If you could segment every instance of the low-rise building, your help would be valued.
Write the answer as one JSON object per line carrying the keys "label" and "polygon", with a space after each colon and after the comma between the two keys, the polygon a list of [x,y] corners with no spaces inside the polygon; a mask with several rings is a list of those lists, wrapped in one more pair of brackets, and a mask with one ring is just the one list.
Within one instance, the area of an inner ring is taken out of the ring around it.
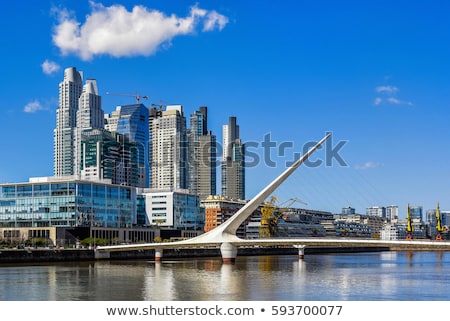
{"label": "low-rise building", "polygon": [[[207,232],[222,224],[227,220],[246,204],[246,201],[240,200],[234,200],[226,197],[220,196],[210,196],[205,199],[201,201],[201,205],[205,210],[205,224],[204,231]],[[237,235],[241,237],[245,237],[246,232],[244,227],[251,219],[250,217],[238,230]]]}
{"label": "low-rise building", "polygon": [[38,178],[31,178],[29,182],[6,184],[0,184],[0,235],[1,241],[19,243],[28,239],[37,238],[47,239],[49,244],[58,245],[74,244],[78,240],[89,237],[96,238],[102,238],[117,242],[146,241],[152,241],[154,237],[153,231],[136,227],[136,188],[128,186],[114,185],[104,181],[83,181],[73,177],[42,177]]}
{"label": "low-rise building", "polygon": [[205,215],[203,210],[200,205],[200,200],[198,196],[190,193],[184,189],[143,189],[138,191],[138,194],[142,195],[145,199],[146,224],[162,228],[170,228],[178,230],[198,231],[193,234],[198,234],[204,230],[205,222]]}

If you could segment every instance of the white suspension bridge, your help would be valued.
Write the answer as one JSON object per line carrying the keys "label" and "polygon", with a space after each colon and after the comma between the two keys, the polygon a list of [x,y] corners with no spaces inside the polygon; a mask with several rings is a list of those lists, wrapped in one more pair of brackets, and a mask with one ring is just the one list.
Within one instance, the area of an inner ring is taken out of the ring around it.
{"label": "white suspension bridge", "polygon": [[261,239],[244,239],[240,238],[235,234],[238,228],[286,179],[310,157],[323,143],[331,137],[331,132],[320,140],[320,141],[262,190],[228,220],[214,229],[208,232],[193,238],[180,241],[172,242],[137,244],[106,246],[98,246],[96,250],[96,258],[102,258],[106,259],[110,257],[110,252],[117,251],[126,251],[155,250],[155,260],[160,261],[163,256],[163,249],[203,248],[210,247],[220,248],[222,259],[224,263],[234,262],[237,256],[237,249],[240,247],[256,247],[291,246],[298,248],[300,259],[304,257],[304,250],[306,246],[333,247],[386,247],[397,250],[412,250],[423,249],[445,251],[450,251],[450,242],[439,241],[399,240],[394,241],[353,239],[303,238],[283,238]]}

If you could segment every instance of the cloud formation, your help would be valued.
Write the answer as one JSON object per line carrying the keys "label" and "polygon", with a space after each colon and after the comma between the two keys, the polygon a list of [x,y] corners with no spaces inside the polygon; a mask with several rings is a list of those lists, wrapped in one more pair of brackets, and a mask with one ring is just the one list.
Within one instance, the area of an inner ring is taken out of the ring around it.
{"label": "cloud formation", "polygon": [[29,103],[25,105],[24,110],[25,113],[34,113],[38,111],[47,110],[47,108],[43,106],[42,105],[38,100],[33,100],[35,101],[29,102]]}
{"label": "cloud formation", "polygon": [[398,105],[402,105],[413,106],[413,102],[401,100],[395,97],[399,91],[399,88],[395,86],[388,85],[386,86],[379,86],[375,88],[375,93],[376,91],[380,95],[374,99],[373,105],[377,106],[383,104]]}
{"label": "cloud formation", "polygon": [[213,10],[209,11],[195,6],[191,7],[189,15],[185,17],[178,17],[173,14],[168,16],[158,10],[150,10],[140,5],[134,6],[130,12],[123,5],[114,5],[107,7],[101,4],[91,2],[91,12],[86,17],[84,23],[79,22],[67,9],[55,9],[59,21],[54,28],[53,35],[53,42],[61,51],[63,55],[75,54],[84,60],[89,60],[98,55],[109,55],[115,57],[148,56],[152,55],[163,45],[169,45],[175,36],[193,34],[199,29],[204,32],[223,29],[229,21],[227,17]]}
{"label": "cloud formation", "polygon": [[355,168],[357,170],[363,170],[372,169],[380,167],[384,166],[383,165],[382,163],[377,163],[375,162],[369,161],[361,165],[356,165]]}
{"label": "cloud formation", "polygon": [[381,93],[394,94],[398,92],[398,88],[394,86],[377,86],[375,90],[376,92]]}
{"label": "cloud formation", "polygon": [[52,61],[46,60],[41,64],[42,70],[43,72],[48,75],[51,75],[59,71],[60,70],[60,66],[56,63]]}

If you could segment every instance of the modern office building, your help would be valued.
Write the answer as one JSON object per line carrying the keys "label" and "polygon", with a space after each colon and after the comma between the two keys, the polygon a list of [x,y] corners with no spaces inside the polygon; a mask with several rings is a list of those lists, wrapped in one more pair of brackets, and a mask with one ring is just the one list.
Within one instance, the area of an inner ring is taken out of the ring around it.
{"label": "modern office building", "polygon": [[350,206],[342,208],[341,214],[349,215],[353,215],[357,213],[356,212],[355,208],[354,208]]}
{"label": "modern office building", "polygon": [[187,143],[186,132],[186,119],[183,113],[183,107],[179,105],[166,106],[165,110],[152,108],[150,109],[149,126],[150,128],[151,146],[149,159],[151,160],[151,187],[157,189],[188,189]]}
{"label": "modern office building", "polygon": [[239,127],[236,121],[236,117],[229,117],[229,124],[223,126],[223,155],[221,171],[222,195],[229,198],[245,200],[245,148],[240,138]]}
{"label": "modern office building", "polygon": [[81,172],[81,144],[82,136],[84,131],[90,131],[96,129],[104,129],[104,113],[101,106],[101,96],[99,96],[98,91],[97,83],[95,79],[87,79],[82,91],[82,93],[79,99],[79,103],[76,121],[76,138],[74,148],[75,146],[75,171],[73,175],[80,176]]}
{"label": "modern office building", "polygon": [[145,189],[138,192],[141,195],[145,197],[146,225],[151,225],[160,228],[171,228],[179,230],[197,231],[193,234],[200,234],[204,228],[204,213],[200,206],[200,200],[198,196],[190,193],[188,190],[174,189]]}
{"label": "modern office building", "polygon": [[396,205],[391,205],[386,207],[386,218],[387,222],[394,222],[394,223],[398,221],[399,214],[398,213],[398,206]]}
{"label": "modern office building", "polygon": [[421,206],[410,206],[409,208],[412,221],[415,223],[418,223],[423,222],[423,207]]}
{"label": "modern office building", "polygon": [[386,216],[386,209],[385,207],[377,206],[374,206],[366,208],[366,215],[371,216],[375,216],[385,218]]}
{"label": "modern office building", "polygon": [[111,114],[105,115],[105,129],[111,132],[120,134],[126,136],[130,142],[135,144],[136,149],[135,153],[137,158],[138,183],[136,187],[144,188],[149,186],[149,109],[140,103],[138,104],[119,106]]}
{"label": "modern office building", "polygon": [[81,179],[100,181],[107,180],[113,184],[128,186],[139,186],[140,183],[139,178],[138,164],[139,164],[137,143],[130,142],[128,136],[123,135],[102,129],[92,129],[90,130],[84,130],[81,137],[80,150],[81,150],[80,159]]}
{"label": "modern office building", "polygon": [[79,99],[83,90],[82,77],[82,73],[77,71],[75,67],[71,67],[64,70],[64,80],[59,85],[59,103],[56,112],[56,126],[54,130],[54,175],[58,177],[76,175],[76,136],[77,114],[79,103]]}
{"label": "modern office building", "polygon": [[207,123],[207,107],[201,107],[190,116],[190,128],[187,130],[189,175],[188,186],[191,193],[199,195],[203,199],[211,195],[216,195],[216,187],[217,183],[216,174],[216,137],[208,130]]}
{"label": "modern office building", "polygon": [[[129,241],[137,239],[133,229],[136,222],[136,189],[132,187],[109,184],[104,182],[84,181],[67,177],[51,177],[31,178],[28,183],[0,184],[0,238],[17,241],[21,241],[35,237],[43,237],[51,240],[54,245],[58,244],[63,245],[85,237],[90,237],[114,239]],[[151,241],[153,236],[152,231],[141,231],[142,240]]]}

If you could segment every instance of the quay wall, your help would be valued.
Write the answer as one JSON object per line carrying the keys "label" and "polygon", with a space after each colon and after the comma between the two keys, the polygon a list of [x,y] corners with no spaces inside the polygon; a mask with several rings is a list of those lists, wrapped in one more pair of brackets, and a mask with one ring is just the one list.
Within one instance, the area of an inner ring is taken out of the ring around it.
{"label": "quay wall", "polygon": [[[47,249],[0,249],[0,264],[27,263],[75,262],[80,261],[91,261],[96,260],[94,250],[84,249],[63,249],[59,250]],[[215,248],[205,248],[203,249],[167,249],[163,251],[163,258],[175,259],[208,257],[221,257],[220,250]],[[351,253],[372,252],[389,251],[389,248],[383,247],[307,247],[305,250],[305,255],[334,253]],[[290,247],[276,248],[247,248],[238,248],[238,256],[286,255],[298,255],[298,249]],[[154,250],[145,250],[141,251],[134,251],[112,252],[107,260],[137,260],[141,259],[150,260],[154,260],[155,256]]]}
{"label": "quay wall", "polygon": [[94,260],[94,250],[74,249],[55,250],[49,249],[0,249],[0,264],[9,263],[31,263],[62,262],[81,261],[85,261]]}

